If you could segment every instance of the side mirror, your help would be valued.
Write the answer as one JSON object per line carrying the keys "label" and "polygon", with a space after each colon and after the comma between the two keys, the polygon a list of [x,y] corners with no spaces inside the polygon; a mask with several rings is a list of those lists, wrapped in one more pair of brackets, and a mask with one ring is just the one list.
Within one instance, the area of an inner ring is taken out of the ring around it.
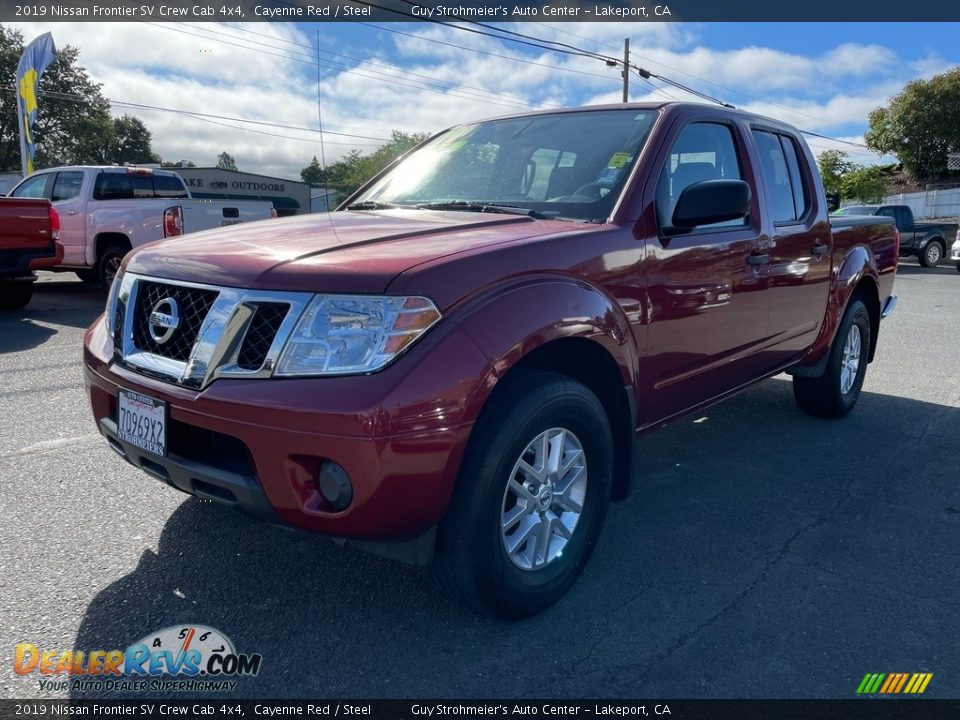
{"label": "side mirror", "polygon": [[677,229],[692,229],[699,226],[745,218],[750,211],[752,193],[749,185],[742,180],[719,179],[694,183],[683,190],[675,207],[672,218],[672,226]]}

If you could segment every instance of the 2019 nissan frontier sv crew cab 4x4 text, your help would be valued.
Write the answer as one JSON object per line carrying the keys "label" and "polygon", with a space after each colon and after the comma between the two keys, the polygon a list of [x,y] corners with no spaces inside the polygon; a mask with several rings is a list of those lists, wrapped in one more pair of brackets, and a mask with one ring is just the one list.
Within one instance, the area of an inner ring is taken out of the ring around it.
{"label": "2019 nissan frontier sv crew cab 4x4 text", "polygon": [[115,452],[168,485],[274,522],[335,537],[393,557],[434,564],[445,586],[476,608],[514,618],[538,612],[559,598],[579,575],[598,540],[609,500],[623,498],[630,487],[636,436],[784,370],[792,371],[796,401],[807,413],[836,418],[852,410],[875,350],[881,318],[892,310],[899,237],[889,218],[837,219],[832,228],[813,158],[797,131],[782,123],[726,108],[689,104],[635,104],[544,112],[469,124],[440,133],[376,177],[331,215],[298,217],[153,244],[129,255],[102,315],[85,333],[85,375],[97,426]]}

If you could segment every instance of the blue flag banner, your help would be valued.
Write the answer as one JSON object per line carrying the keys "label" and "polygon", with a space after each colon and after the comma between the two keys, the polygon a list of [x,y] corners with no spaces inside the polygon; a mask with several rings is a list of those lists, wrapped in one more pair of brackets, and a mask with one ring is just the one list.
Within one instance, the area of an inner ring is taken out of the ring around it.
{"label": "blue flag banner", "polygon": [[34,171],[35,144],[32,132],[38,109],[37,90],[39,80],[45,70],[55,58],[57,52],[51,33],[45,33],[37,38],[27,46],[18,63],[15,80],[16,82],[18,109],[18,123],[20,132],[22,167],[25,177]]}

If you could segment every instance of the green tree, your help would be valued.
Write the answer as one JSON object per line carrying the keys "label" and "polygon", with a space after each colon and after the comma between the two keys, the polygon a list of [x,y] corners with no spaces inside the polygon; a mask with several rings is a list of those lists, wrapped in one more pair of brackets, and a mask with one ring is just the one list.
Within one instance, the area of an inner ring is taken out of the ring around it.
{"label": "green tree", "polygon": [[238,169],[235,160],[228,152],[224,151],[218,155],[216,167],[220,169],[237,171]]}
{"label": "green tree", "polygon": [[[102,96],[100,83],[93,82],[77,61],[78,50],[67,45],[60,50],[55,60],[46,70],[39,83],[38,92],[39,110],[34,132],[37,147],[35,166],[39,168],[63,164],[84,164],[108,162],[112,152],[114,129],[107,100]],[[4,88],[0,93],[0,170],[20,170],[21,164],[15,93],[8,89],[15,86],[16,66],[24,48],[24,39],[19,31],[0,25],[0,85]]]}
{"label": "green tree", "polygon": [[[428,133],[407,133],[399,131],[393,131],[389,142],[379,147],[371,153],[363,154],[357,150],[351,151],[338,161],[328,166],[324,172],[324,177],[320,182],[326,182],[330,188],[336,190],[339,201],[351,194],[367,181],[412,148],[429,138]],[[312,163],[305,170],[312,168]]]}
{"label": "green tree", "polygon": [[824,188],[827,193],[842,193],[842,176],[856,168],[855,164],[848,160],[848,154],[840,150],[827,150],[820,153],[817,159],[819,169]]}
{"label": "green tree", "polygon": [[841,193],[844,198],[851,198],[866,203],[882,202],[887,191],[887,175],[881,167],[875,166],[858,167],[844,174],[841,179]]}
{"label": "green tree", "polygon": [[194,168],[198,166],[195,163],[189,160],[182,159],[175,161],[165,161],[161,163],[161,166],[165,168]]}
{"label": "green tree", "polygon": [[325,174],[319,163],[318,158],[314,156],[309,164],[301,170],[300,175],[303,182],[313,185],[319,185],[323,183],[325,178]]}
{"label": "green tree", "polygon": [[153,150],[151,144],[152,135],[143,122],[136,117],[126,115],[113,119],[113,152],[109,162],[120,164],[128,163],[133,164],[143,164],[160,162],[160,158]]}
{"label": "green tree", "polygon": [[947,153],[960,151],[960,68],[956,68],[927,80],[916,80],[907,84],[900,93],[893,97],[888,106],[877,108],[869,114],[869,129],[864,136],[868,147],[876,152],[896,154],[907,170],[922,179],[935,179],[947,174]]}

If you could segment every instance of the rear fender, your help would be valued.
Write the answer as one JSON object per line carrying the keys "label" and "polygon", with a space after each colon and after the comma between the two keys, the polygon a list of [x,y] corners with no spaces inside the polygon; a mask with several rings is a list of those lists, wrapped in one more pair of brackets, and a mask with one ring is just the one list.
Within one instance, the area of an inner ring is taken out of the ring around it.
{"label": "rear fender", "polygon": [[856,245],[847,251],[839,267],[835,269],[825,320],[819,337],[800,365],[792,372],[799,375],[817,375],[823,368],[817,363],[822,363],[834,340],[838,328],[855,290],[864,278],[871,278],[875,288],[879,286],[876,257],[866,245]]}

